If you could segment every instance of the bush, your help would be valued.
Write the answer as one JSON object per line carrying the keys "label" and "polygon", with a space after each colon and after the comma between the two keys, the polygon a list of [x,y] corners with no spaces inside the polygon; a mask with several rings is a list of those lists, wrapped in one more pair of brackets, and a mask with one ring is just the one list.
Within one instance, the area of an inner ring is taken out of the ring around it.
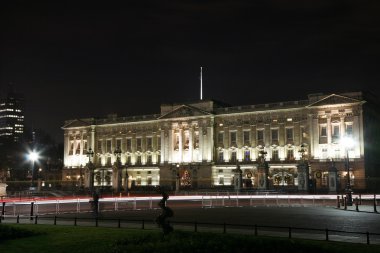
{"label": "bush", "polygon": [[231,252],[247,253],[258,252],[272,253],[283,252],[301,253],[306,252],[336,252],[333,247],[329,248],[323,246],[319,246],[318,243],[311,242],[297,241],[285,239],[279,239],[256,237],[241,235],[226,235],[210,233],[190,233],[177,231],[168,235],[158,234],[136,235],[119,241],[111,248],[110,252],[115,253],[131,252],[136,253],[144,252],[167,253],[195,253],[218,252],[218,253]]}
{"label": "bush", "polygon": [[3,224],[0,224],[0,242],[11,239],[15,239],[20,238],[27,237],[35,235],[37,235],[37,233],[26,229],[17,228],[8,226]]}

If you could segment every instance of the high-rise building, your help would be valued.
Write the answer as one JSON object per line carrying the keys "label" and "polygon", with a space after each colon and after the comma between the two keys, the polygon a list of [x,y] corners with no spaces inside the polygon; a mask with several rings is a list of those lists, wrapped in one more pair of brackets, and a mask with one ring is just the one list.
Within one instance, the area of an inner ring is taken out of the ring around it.
{"label": "high-rise building", "polygon": [[[162,105],[160,114],[129,117],[119,117],[112,115],[103,119],[80,119],[66,121],[64,128],[64,180],[83,182],[85,187],[111,187],[115,190],[159,185],[178,190],[183,189],[205,188],[266,190],[270,189],[291,191],[338,192],[351,188],[357,191],[365,191],[370,185],[369,179],[379,176],[378,164],[379,148],[379,113],[362,92],[350,92],[339,94],[310,94],[306,100],[281,102],[269,104],[257,104],[231,107],[212,100],[197,101],[193,103]],[[92,167],[86,165],[92,160]]]}
{"label": "high-rise building", "polygon": [[24,97],[20,94],[15,93],[10,91],[6,96],[0,99],[0,143],[5,144],[3,143],[10,142],[19,142],[23,136],[24,130]]}

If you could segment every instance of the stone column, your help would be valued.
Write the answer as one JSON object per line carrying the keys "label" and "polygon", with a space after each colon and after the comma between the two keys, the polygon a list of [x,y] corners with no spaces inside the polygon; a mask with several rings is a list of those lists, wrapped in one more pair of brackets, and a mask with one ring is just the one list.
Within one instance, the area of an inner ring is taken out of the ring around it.
{"label": "stone column", "polygon": [[70,146],[69,139],[69,135],[67,131],[65,131],[64,136],[64,166],[67,166],[68,161],[68,157]]}
{"label": "stone column", "polygon": [[214,147],[213,136],[214,136],[213,127],[207,127],[207,133],[208,139],[207,137],[208,142],[207,157],[207,162],[211,162],[213,159],[213,151]]}
{"label": "stone column", "polygon": [[173,162],[172,153],[173,155],[173,142],[174,144],[173,135],[173,130],[171,129],[169,129],[168,138],[168,162],[171,163]]}
{"label": "stone column", "polygon": [[165,163],[163,162],[167,161],[166,154],[167,154],[165,140],[165,131],[163,130],[161,130],[160,138],[161,144],[161,163]]}
{"label": "stone column", "polygon": [[189,152],[190,162],[194,162],[193,151],[194,147],[193,146],[193,127],[192,127],[190,128],[189,129]]}
{"label": "stone column", "polygon": [[344,117],[340,117],[340,137],[343,138],[341,137],[345,136],[345,129],[346,131],[345,126]]}
{"label": "stone column", "polygon": [[179,145],[178,149],[179,147],[178,161],[180,164],[183,160],[183,130],[181,129],[180,128],[178,132],[179,138]]}
{"label": "stone column", "polygon": [[199,144],[199,151],[198,155],[200,156],[198,158],[202,163],[203,159],[203,154],[204,150],[205,146],[204,148],[203,135],[203,127],[200,127],[199,130],[198,134]]}
{"label": "stone column", "polygon": [[329,114],[327,117],[327,142],[330,146],[332,142],[332,136],[331,121],[331,117]]}

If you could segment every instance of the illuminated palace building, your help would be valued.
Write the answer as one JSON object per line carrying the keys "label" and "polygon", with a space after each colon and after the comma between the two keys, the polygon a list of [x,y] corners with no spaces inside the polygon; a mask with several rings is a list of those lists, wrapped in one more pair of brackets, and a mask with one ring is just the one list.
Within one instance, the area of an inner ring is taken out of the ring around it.
{"label": "illuminated palace building", "polygon": [[[87,188],[112,188],[115,192],[147,188],[160,185],[175,190],[198,189],[273,190],[330,192],[340,192],[345,188],[349,178],[351,187],[357,191],[366,189],[366,178],[371,171],[367,166],[366,156],[367,120],[372,120],[372,116],[366,117],[366,101],[361,91],[341,94],[310,94],[307,100],[230,107],[214,100],[204,100],[183,104],[162,104],[160,114],[129,117],[119,117],[112,115],[102,119],[87,118],[66,121],[64,127],[64,171],[63,179]],[[353,145],[346,145],[343,138],[350,138]],[[372,132],[368,122],[368,133]]]}

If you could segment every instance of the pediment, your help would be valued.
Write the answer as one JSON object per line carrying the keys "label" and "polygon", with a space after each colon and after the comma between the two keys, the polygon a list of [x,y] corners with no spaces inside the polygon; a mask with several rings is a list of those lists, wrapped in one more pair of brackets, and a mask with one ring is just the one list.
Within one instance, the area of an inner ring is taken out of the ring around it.
{"label": "pediment", "polygon": [[165,119],[176,118],[191,117],[202,116],[211,115],[211,113],[207,112],[192,106],[186,105],[182,105],[174,110],[167,113],[158,118],[161,119]]}
{"label": "pediment", "polygon": [[347,104],[356,103],[360,102],[360,100],[344,96],[333,94],[330,95],[309,105],[306,107],[315,107],[331,105],[343,104]]}
{"label": "pediment", "polygon": [[62,127],[63,129],[67,128],[71,128],[82,127],[90,126],[90,123],[87,122],[82,120],[76,119],[74,120],[72,120],[68,122],[64,122],[67,123]]}

